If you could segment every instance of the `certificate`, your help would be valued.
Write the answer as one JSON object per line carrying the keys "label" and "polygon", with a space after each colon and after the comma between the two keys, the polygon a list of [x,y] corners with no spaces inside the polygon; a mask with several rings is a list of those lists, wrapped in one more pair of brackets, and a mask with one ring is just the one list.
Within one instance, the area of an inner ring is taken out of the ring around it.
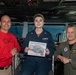
{"label": "certificate", "polygon": [[45,57],[45,53],[46,45],[48,44],[40,42],[29,41],[29,48],[30,48],[28,52],[28,55],[37,56]]}

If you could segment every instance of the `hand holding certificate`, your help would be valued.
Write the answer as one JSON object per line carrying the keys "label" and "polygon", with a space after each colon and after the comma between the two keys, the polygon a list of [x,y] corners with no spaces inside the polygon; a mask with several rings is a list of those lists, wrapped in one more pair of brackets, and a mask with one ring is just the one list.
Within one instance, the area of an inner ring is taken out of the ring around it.
{"label": "hand holding certificate", "polygon": [[45,57],[45,52],[47,51],[45,51],[47,43],[46,45],[46,43],[38,42],[30,41],[29,44],[29,49],[31,50],[28,51],[28,55],[38,56]]}

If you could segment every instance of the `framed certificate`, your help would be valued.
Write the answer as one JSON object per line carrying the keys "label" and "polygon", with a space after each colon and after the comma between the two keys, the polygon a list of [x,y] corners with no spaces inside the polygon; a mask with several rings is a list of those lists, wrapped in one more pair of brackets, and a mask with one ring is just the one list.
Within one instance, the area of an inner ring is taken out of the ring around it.
{"label": "framed certificate", "polygon": [[29,41],[29,46],[30,50],[28,51],[28,55],[38,56],[45,57],[45,53],[46,45],[48,44],[40,42]]}

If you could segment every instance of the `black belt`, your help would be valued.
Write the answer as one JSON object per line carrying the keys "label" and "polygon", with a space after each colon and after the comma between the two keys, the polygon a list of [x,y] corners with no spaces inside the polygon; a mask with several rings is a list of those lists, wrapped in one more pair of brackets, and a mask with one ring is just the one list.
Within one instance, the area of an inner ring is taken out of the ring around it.
{"label": "black belt", "polygon": [[5,67],[0,67],[0,70],[3,70],[4,68]]}
{"label": "black belt", "polygon": [[4,67],[0,67],[0,70],[8,69],[10,67],[8,66]]}

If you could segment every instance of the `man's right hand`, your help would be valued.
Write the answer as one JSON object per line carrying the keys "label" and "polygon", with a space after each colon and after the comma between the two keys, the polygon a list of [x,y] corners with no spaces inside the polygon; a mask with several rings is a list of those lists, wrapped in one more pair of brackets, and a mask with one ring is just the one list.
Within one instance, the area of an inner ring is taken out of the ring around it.
{"label": "man's right hand", "polygon": [[29,47],[26,47],[24,50],[24,52],[28,53]]}
{"label": "man's right hand", "polygon": [[58,57],[61,61],[62,62],[65,64],[69,63],[69,59],[63,56],[59,55],[58,56]]}
{"label": "man's right hand", "polygon": [[16,55],[17,51],[17,48],[15,46],[11,51],[11,53],[13,56]]}

